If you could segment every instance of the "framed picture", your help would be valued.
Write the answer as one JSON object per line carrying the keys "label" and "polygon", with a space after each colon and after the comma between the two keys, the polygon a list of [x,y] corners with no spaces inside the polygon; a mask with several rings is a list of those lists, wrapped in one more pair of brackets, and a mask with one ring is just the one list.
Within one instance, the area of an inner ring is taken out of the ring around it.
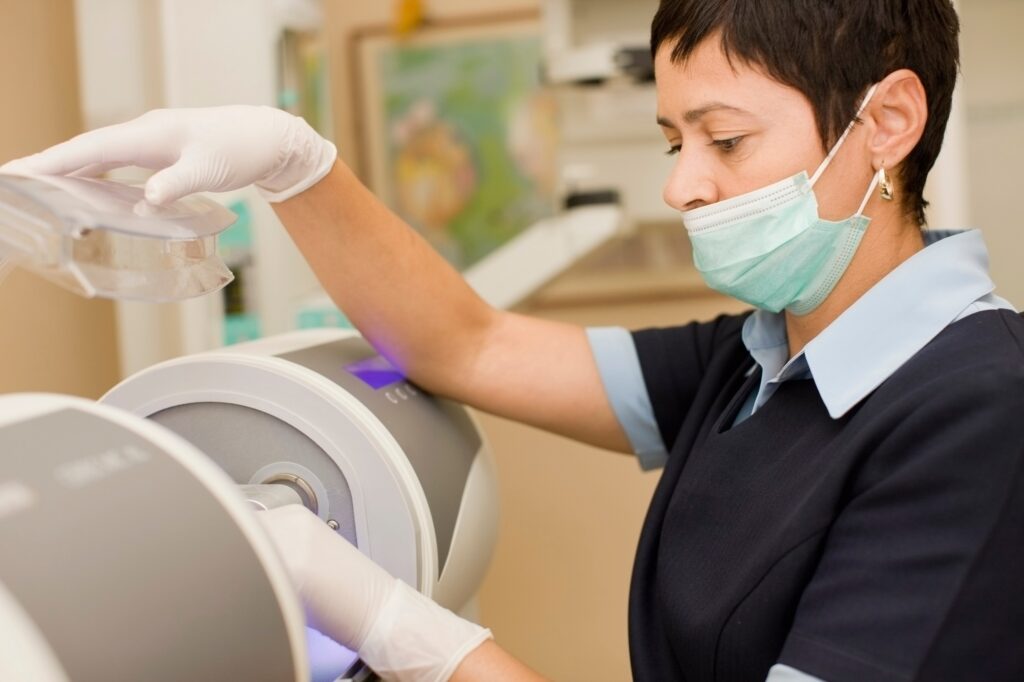
{"label": "framed picture", "polygon": [[381,199],[413,226],[456,267],[465,270],[556,210],[558,120],[554,97],[541,86],[542,49],[539,20],[536,12],[518,12],[429,22],[410,36],[399,38],[387,27],[373,27],[354,32],[350,45],[350,61],[354,86],[361,176]]}

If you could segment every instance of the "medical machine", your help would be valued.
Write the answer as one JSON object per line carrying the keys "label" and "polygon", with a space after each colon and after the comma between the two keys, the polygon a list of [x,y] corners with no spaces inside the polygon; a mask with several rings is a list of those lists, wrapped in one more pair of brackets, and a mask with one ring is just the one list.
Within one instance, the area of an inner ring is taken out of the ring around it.
{"label": "medical machine", "polygon": [[[97,404],[71,397],[29,394],[0,397],[0,681],[160,680],[362,680],[373,675],[353,653],[308,628],[285,569],[254,514],[271,506],[303,505],[387,571],[449,609],[473,618],[475,596],[493,553],[497,527],[497,487],[492,456],[470,412],[415,385],[354,331],[315,329],[160,363],[121,382]],[[216,237],[236,216],[207,197],[190,197],[160,208],[145,202],[142,187],[88,178],[0,176],[0,267],[22,266],[84,296],[171,302],[217,291],[233,278],[216,251]]]}
{"label": "medical machine", "polygon": [[465,408],[417,388],[355,332],[344,330],[312,330],[293,333],[160,363],[129,378],[110,391],[101,401],[162,425],[195,445],[249,494],[265,485],[282,486],[296,493],[307,507],[389,572],[455,612],[467,605],[481,582],[493,548],[497,522],[496,485],[492,459],[479,429]]}
{"label": "medical machine", "polygon": [[371,674],[351,653],[308,628],[283,568],[251,510],[300,503],[388,571],[450,609],[467,613],[489,563],[497,531],[497,489],[492,457],[471,415],[463,407],[423,392],[354,332],[326,330],[302,332],[166,362],[126,379],[96,404],[64,396],[22,395],[0,396],[0,603],[0,680],[144,680],[221,679],[323,681],[366,678]]}
{"label": "medical machine", "polygon": [[103,405],[65,396],[15,394],[0,396],[0,664],[0,680],[46,682],[105,680],[309,680],[303,614],[279,558],[234,483],[195,447],[156,424]]}

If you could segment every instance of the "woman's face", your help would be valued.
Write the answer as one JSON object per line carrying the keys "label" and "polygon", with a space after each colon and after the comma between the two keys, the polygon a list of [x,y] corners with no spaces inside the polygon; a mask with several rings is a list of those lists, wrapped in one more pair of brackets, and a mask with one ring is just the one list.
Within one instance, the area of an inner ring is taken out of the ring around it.
{"label": "woman's face", "polygon": [[[672,63],[670,56],[675,43],[666,43],[657,52],[655,62],[658,102],[658,122],[677,161],[664,186],[664,201],[677,210],[690,210],[753,191],[806,170],[811,175],[825,157],[811,104],[803,94],[768,77],[758,69],[727,61],[716,36],[705,40],[683,64]],[[842,219],[854,213],[871,179],[870,158],[857,128],[849,137],[815,189],[823,219]]]}

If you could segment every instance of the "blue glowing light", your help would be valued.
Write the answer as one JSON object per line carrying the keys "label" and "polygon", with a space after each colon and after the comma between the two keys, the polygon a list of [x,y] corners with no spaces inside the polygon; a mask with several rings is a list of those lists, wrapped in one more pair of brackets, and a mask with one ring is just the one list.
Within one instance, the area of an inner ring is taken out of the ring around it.
{"label": "blue glowing light", "polygon": [[346,371],[357,377],[373,389],[377,390],[400,382],[406,379],[402,372],[393,366],[383,356],[375,356],[359,361],[345,366]]}
{"label": "blue glowing light", "polygon": [[307,649],[309,658],[311,675],[311,682],[332,682],[342,675],[349,671],[358,660],[358,655],[327,637],[314,629],[306,627]]}

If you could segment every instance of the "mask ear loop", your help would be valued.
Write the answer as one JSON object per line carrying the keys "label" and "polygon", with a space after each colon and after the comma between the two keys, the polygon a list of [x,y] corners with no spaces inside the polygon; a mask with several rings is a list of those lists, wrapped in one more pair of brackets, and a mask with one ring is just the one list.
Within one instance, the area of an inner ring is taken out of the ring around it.
{"label": "mask ear loop", "polygon": [[817,182],[836,156],[842,145],[853,130],[860,116],[872,98],[878,86],[877,83],[870,87],[860,105],[853,119],[849,124],[837,142],[810,179],[809,186],[813,188]]}
{"label": "mask ear loop", "polygon": [[880,173],[875,173],[872,181],[856,214],[857,215],[863,216],[865,210],[869,202],[872,195],[879,184],[880,180]]}

